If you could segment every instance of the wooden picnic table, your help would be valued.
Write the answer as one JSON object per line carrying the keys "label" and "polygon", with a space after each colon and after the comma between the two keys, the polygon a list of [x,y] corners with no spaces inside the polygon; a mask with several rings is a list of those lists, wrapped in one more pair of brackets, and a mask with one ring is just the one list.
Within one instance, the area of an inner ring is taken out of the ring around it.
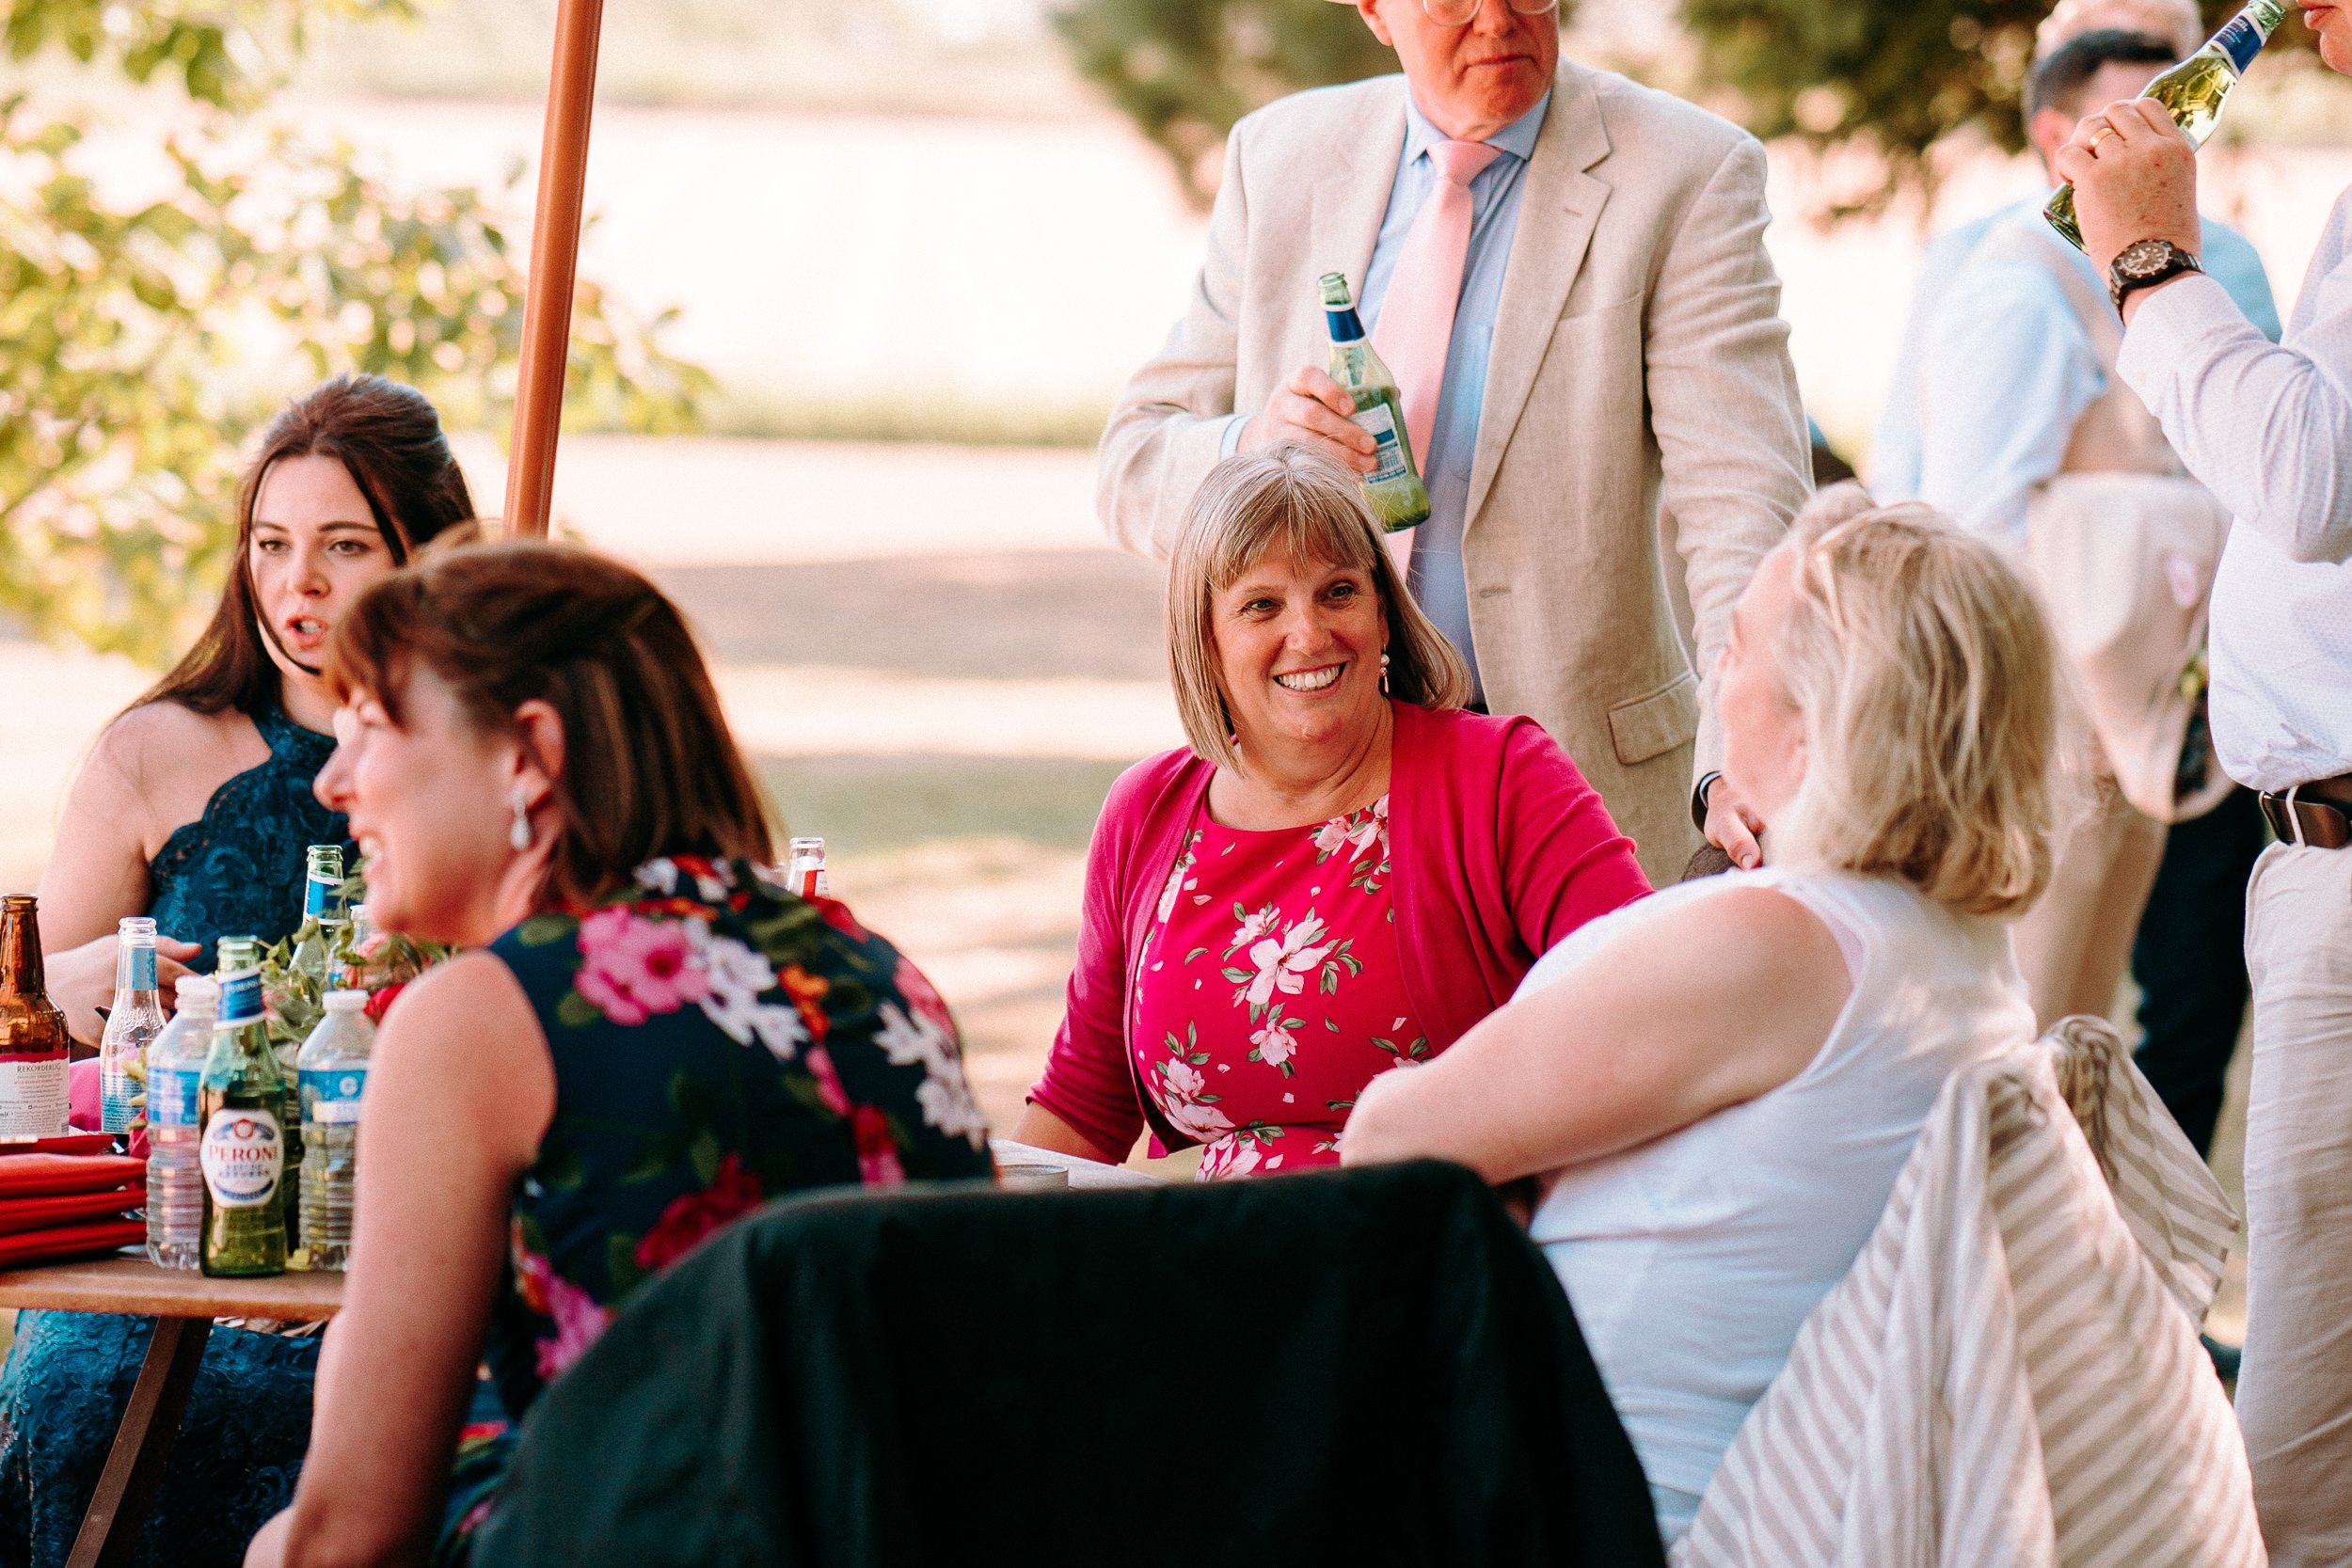
{"label": "wooden picnic table", "polygon": [[112,1568],[131,1561],[156,1487],[164,1472],[214,1320],[229,1316],[302,1322],[330,1319],[342,1306],[343,1276],[341,1273],[295,1273],[249,1279],[215,1278],[193,1271],[165,1270],[141,1258],[128,1256],[0,1271],[0,1307],[154,1316],[156,1325],[107,1460],[68,1560],[68,1568]]}

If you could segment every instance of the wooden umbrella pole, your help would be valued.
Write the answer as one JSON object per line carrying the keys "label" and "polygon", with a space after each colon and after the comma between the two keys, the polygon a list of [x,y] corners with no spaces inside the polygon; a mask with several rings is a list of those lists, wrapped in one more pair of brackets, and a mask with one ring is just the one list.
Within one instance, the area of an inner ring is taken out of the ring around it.
{"label": "wooden umbrella pole", "polygon": [[534,215],[504,520],[509,535],[544,536],[548,530],[552,483],[564,387],[603,0],[560,0]]}

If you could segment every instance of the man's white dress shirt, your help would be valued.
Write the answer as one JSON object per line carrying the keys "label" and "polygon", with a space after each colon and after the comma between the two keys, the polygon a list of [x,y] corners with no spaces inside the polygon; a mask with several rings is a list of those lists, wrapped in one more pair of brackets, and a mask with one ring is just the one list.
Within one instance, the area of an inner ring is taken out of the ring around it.
{"label": "man's white dress shirt", "polygon": [[2217,753],[2231,777],[2269,792],[2352,771],[2352,191],[2332,213],[2281,344],[2272,346],[2212,278],[2189,276],[2142,300],[2125,336],[2118,372],[2153,411],[2187,467],[2235,516],[2213,594],[2211,716]]}

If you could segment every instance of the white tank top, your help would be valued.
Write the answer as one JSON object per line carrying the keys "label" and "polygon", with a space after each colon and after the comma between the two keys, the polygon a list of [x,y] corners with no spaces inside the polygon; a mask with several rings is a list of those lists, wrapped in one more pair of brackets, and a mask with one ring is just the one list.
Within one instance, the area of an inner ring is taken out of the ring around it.
{"label": "white tank top", "polygon": [[1588,1344],[1645,1467],[1669,1544],[1680,1536],[1743,1418],[1782,1368],[1804,1318],[1848,1272],[1872,1230],[1947,1074],[2030,1040],[2035,1023],[2002,922],[1953,913],[1894,879],[1764,869],[1681,884],[1584,926],[1544,957],[1519,988],[1524,996],[1556,983],[1655,916],[1735,888],[1773,888],[1804,904],[1835,936],[1851,974],[1851,995],[1817,1056],[1788,1084],[1639,1148],[1550,1176],[1530,1228],[1565,1285]]}

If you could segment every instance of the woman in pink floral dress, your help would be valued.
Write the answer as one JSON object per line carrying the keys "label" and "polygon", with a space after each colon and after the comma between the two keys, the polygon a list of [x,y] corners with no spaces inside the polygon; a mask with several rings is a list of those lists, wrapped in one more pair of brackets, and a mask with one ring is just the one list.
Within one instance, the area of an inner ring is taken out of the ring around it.
{"label": "woman in pink floral dress", "polygon": [[1351,476],[1295,447],[1221,462],[1204,483],[1169,563],[1168,630],[1171,670],[1190,747],[1140,762],[1114,785],[1094,835],[1079,947],[1063,1023],[1017,1138],[1105,1162],[1123,1159],[1148,1126],[1159,1149],[1200,1144],[1205,1180],[1335,1164],[1348,1110],[1374,1075],[1427,1061],[1507,999],[1535,958],[1581,925],[1649,892],[1627,841],[1568,757],[1533,721],[1465,712],[1466,666],[1403,589]]}

